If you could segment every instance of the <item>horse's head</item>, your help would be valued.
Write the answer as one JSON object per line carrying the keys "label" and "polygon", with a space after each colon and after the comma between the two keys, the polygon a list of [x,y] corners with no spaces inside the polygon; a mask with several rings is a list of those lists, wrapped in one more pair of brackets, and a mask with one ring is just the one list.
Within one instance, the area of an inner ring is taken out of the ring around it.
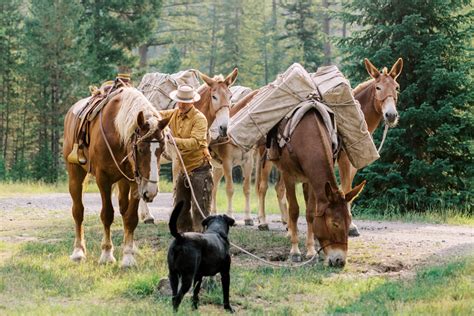
{"label": "horse's head", "polygon": [[380,72],[367,58],[364,60],[366,69],[369,74],[375,81],[374,85],[375,89],[376,108],[377,112],[381,113],[386,124],[391,127],[395,126],[398,122],[399,116],[396,107],[398,96],[399,84],[395,81],[402,71],[403,65],[402,57],[398,59],[389,72],[385,66]]}
{"label": "horse's head", "polygon": [[[221,74],[213,78],[201,73],[200,76],[202,80],[206,83],[209,89],[209,108],[207,112],[208,123],[210,127],[211,138],[215,139],[219,136],[223,137],[227,136],[227,130],[230,113],[229,115],[232,94],[229,88],[236,80],[238,74],[238,70],[236,67],[225,79]],[[206,103],[206,100],[201,101]]]}
{"label": "horse's head", "polygon": [[313,231],[320,244],[325,256],[325,264],[336,267],[342,267],[345,265],[348,246],[348,236],[349,226],[351,222],[351,215],[349,209],[349,204],[354,200],[364,187],[365,180],[345,195],[339,190],[333,188],[328,181],[325,186],[325,192],[328,203],[318,207],[317,213],[313,223]]}
{"label": "horse's head", "polygon": [[158,193],[159,173],[160,166],[159,162],[161,154],[166,150],[163,130],[167,122],[165,122],[155,115],[151,115],[147,118],[141,110],[137,117],[137,126],[132,140],[130,153],[132,157],[130,160],[134,166],[135,178],[138,184],[138,189],[139,197],[147,202],[151,202]]}

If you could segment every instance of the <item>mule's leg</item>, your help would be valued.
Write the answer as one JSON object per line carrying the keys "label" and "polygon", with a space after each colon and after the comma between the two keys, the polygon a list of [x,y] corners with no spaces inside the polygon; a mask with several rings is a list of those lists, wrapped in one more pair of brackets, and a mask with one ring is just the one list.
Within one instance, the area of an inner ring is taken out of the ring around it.
{"label": "mule's leg", "polygon": [[[352,166],[350,162],[346,153],[343,150],[340,154],[338,161],[338,164],[343,193],[348,193],[352,188],[352,183],[355,176],[358,170]],[[361,236],[357,227],[352,221],[349,228],[349,236],[354,237]],[[351,211],[350,209],[349,207],[349,211]]]}
{"label": "mule's leg", "polygon": [[291,234],[291,244],[290,257],[293,262],[298,262],[302,260],[300,251],[298,245],[298,233],[297,222],[299,214],[299,209],[296,196],[296,190],[294,181],[290,180],[284,175],[283,175],[286,188],[286,194],[289,205],[289,221],[288,223],[289,231]]}
{"label": "mule's leg", "polygon": [[138,211],[140,219],[146,224],[153,224],[155,219],[154,218],[149,209],[148,204],[143,200],[141,199],[140,198]]}
{"label": "mule's leg", "polygon": [[134,241],[134,231],[138,223],[138,206],[139,202],[137,189],[137,185],[135,183],[130,186],[131,192],[127,210],[122,216],[124,228],[123,251],[123,256],[121,266],[125,268],[131,267],[136,265],[136,261],[134,257],[135,250]]}
{"label": "mule's leg", "polygon": [[245,215],[244,219],[245,225],[249,226],[253,226],[254,225],[250,212],[250,192],[251,178],[253,166],[253,157],[251,153],[247,153],[243,165],[242,163],[243,178],[244,176],[243,183],[243,191],[245,198]]}
{"label": "mule's leg", "polygon": [[257,175],[256,187],[258,198],[258,205],[259,215],[258,214],[259,225],[258,226],[259,230],[270,230],[267,221],[266,223],[265,204],[265,200],[268,187],[269,176],[273,165],[270,161],[266,161],[264,167],[262,168],[262,159],[259,155],[257,163],[256,171]]}
{"label": "mule's leg", "polygon": [[214,167],[212,172],[214,185],[213,187],[212,194],[212,201],[211,214],[216,215],[217,213],[217,193],[220,182],[224,174],[223,171],[224,170],[220,167]]}
{"label": "mule's leg", "polygon": [[114,218],[114,211],[111,199],[112,185],[107,177],[104,176],[99,173],[96,178],[96,181],[100,191],[102,202],[102,207],[100,216],[102,221],[104,230],[104,234],[101,245],[102,252],[99,261],[100,264],[115,263],[116,261],[113,254],[114,249],[111,237],[110,227],[113,222]]}
{"label": "mule's leg", "polygon": [[307,234],[306,245],[307,251],[306,258],[312,258],[316,254],[315,245],[313,226],[314,219],[316,207],[316,198],[315,193],[311,186],[307,183],[304,183],[303,186],[306,192],[305,196],[306,206],[306,214],[307,230]]}
{"label": "mule's leg", "polygon": [[281,219],[283,224],[287,226],[288,220],[288,207],[286,201],[286,191],[284,183],[283,178],[280,176],[278,181],[275,186],[277,197],[281,214]]}
{"label": "mule's leg", "polygon": [[226,186],[226,190],[228,205],[227,214],[228,216],[233,217],[233,211],[232,200],[234,191],[232,175],[232,163],[231,159],[228,159],[223,161],[223,167]]}
{"label": "mule's leg", "polygon": [[69,182],[69,191],[73,202],[72,209],[72,213],[75,223],[75,234],[74,249],[70,259],[74,261],[79,262],[86,258],[86,249],[84,235],[83,225],[84,207],[82,201],[82,196],[83,182],[87,174],[85,170],[81,167],[74,164],[67,163],[67,167]]}

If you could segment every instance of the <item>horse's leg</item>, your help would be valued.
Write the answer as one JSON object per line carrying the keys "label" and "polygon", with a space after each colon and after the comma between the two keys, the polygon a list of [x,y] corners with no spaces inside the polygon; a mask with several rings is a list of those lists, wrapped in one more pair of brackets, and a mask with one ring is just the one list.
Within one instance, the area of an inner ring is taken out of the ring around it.
{"label": "horse's leg", "polygon": [[139,204],[138,211],[140,219],[146,224],[153,224],[155,219],[154,218],[150,211],[147,203],[142,199],[140,199]]}
{"label": "horse's leg", "polygon": [[83,222],[84,211],[84,207],[82,201],[82,196],[83,182],[87,174],[86,171],[79,166],[74,164],[67,163],[67,167],[69,183],[69,191],[73,202],[72,209],[72,213],[75,223],[75,234],[74,249],[70,259],[74,261],[79,262],[86,258],[86,249],[84,237]]}
{"label": "horse's leg", "polygon": [[[338,161],[338,164],[343,193],[348,193],[352,188],[352,183],[355,176],[357,172],[357,169],[353,167],[348,158],[347,154],[343,150],[340,154]],[[352,221],[349,228],[349,236],[356,237],[360,235],[357,227]],[[351,211],[350,207],[348,211]]]}
{"label": "horse's leg", "polygon": [[280,176],[278,181],[275,185],[275,189],[277,196],[278,201],[281,214],[281,219],[283,224],[287,226],[288,220],[288,208],[285,195],[286,195],[286,190],[284,184],[283,178]]}
{"label": "horse's leg", "polygon": [[286,194],[289,205],[289,220],[288,224],[291,235],[291,244],[290,257],[293,262],[298,262],[302,260],[300,251],[298,245],[298,233],[297,222],[299,214],[299,209],[296,196],[296,189],[294,181],[289,179],[283,175],[286,188]]}
{"label": "horse's leg", "polygon": [[139,200],[138,196],[137,185],[134,183],[130,185],[131,192],[127,210],[122,215],[123,222],[124,228],[123,251],[123,256],[122,260],[121,267],[126,268],[131,267],[136,265],[136,261],[134,257],[135,250],[134,239],[134,231],[138,223],[138,208]]}
{"label": "horse's leg", "polygon": [[311,186],[307,183],[304,183],[303,186],[305,192],[306,210],[307,232],[306,246],[307,250],[306,258],[312,258],[316,254],[315,245],[313,226],[314,219],[316,207],[316,198],[315,193]]}
{"label": "horse's leg", "polygon": [[249,226],[253,226],[254,224],[250,214],[250,192],[251,178],[253,166],[253,156],[247,152],[246,156],[248,156],[244,159],[244,163],[242,165],[243,177],[244,175],[243,184],[243,191],[245,198],[245,215],[244,219],[245,225]]}
{"label": "horse's leg", "polygon": [[225,180],[226,186],[226,191],[228,204],[227,215],[231,217],[233,217],[233,211],[232,200],[234,191],[232,175],[232,160],[230,159],[225,159],[222,164],[223,166]]}
{"label": "horse's leg", "polygon": [[220,182],[224,174],[223,171],[224,170],[220,167],[214,167],[212,172],[214,185],[213,187],[212,194],[212,201],[211,214],[215,215],[216,213],[217,215],[217,193]]}
{"label": "horse's leg", "polygon": [[[112,185],[107,177],[99,173],[96,177],[96,181],[100,191],[102,202],[102,207],[100,216],[103,224],[104,230],[104,234],[101,246],[102,252],[99,261],[100,264],[115,263],[116,261],[113,254],[114,249],[111,237],[110,227],[113,222],[114,218],[114,211],[111,198],[112,189]],[[119,197],[120,200],[120,194]]]}
{"label": "horse's leg", "polygon": [[270,161],[265,161],[265,164],[262,168],[262,158],[259,154],[258,158],[256,170],[257,176],[256,187],[258,198],[258,207],[259,215],[258,214],[259,225],[258,226],[259,230],[270,230],[267,221],[266,223],[265,204],[265,200],[268,187],[269,176],[273,165]]}

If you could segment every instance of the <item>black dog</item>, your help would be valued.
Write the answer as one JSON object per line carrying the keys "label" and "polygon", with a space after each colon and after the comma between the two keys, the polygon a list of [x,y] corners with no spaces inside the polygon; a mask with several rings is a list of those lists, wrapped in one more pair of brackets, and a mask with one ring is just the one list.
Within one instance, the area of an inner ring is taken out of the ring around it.
{"label": "black dog", "polygon": [[[229,302],[230,270],[231,260],[228,237],[229,227],[235,224],[235,220],[225,215],[209,216],[203,220],[202,224],[205,229],[204,233],[189,232],[180,234],[177,230],[176,225],[178,217],[185,203],[181,201],[175,207],[172,213],[169,223],[169,228],[172,235],[176,238],[171,244],[168,251],[168,256],[169,278],[173,294],[173,309],[177,311],[183,297],[190,288],[192,283],[194,283],[193,299],[193,307],[198,308],[198,296],[200,289],[203,276],[213,276],[220,272],[223,289],[224,307],[227,311],[234,312]],[[181,278],[181,286],[178,292],[178,286]]]}

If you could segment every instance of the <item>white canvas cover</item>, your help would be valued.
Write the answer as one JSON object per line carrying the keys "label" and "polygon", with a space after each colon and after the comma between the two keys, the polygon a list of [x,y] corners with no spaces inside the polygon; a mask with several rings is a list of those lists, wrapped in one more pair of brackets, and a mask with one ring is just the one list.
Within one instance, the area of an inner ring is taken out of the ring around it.
{"label": "white canvas cover", "polygon": [[289,112],[301,102],[307,99],[310,94],[314,92],[316,88],[310,76],[300,64],[295,63],[286,70],[283,74],[279,75],[275,81],[260,89],[257,95],[250,101],[248,105],[231,118],[228,131],[228,135],[234,143],[245,150],[249,150],[274,126]]}
{"label": "white canvas cover", "polygon": [[349,81],[343,75],[336,66],[319,67],[317,72],[310,75],[317,87],[323,102],[333,110],[335,117],[338,132],[341,136],[344,148],[353,166],[358,169],[362,168],[376,160],[380,157],[369,132],[359,102],[354,99]]}
{"label": "white canvas cover", "polygon": [[186,70],[173,74],[167,74],[158,72],[145,74],[140,83],[138,88],[153,105],[159,110],[171,109],[175,107],[175,102],[169,97],[169,93],[177,89],[178,85],[186,84],[190,85],[197,89],[200,85],[198,77],[198,71],[193,69]]}

